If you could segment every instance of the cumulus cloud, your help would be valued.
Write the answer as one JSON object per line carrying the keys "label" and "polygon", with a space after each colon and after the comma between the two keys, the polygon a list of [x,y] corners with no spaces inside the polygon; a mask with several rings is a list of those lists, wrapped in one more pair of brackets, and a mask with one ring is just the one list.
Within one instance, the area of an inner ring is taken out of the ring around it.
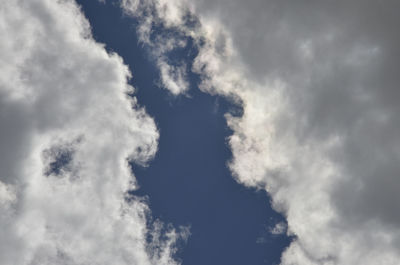
{"label": "cumulus cloud", "polygon": [[[397,264],[400,259],[398,249],[400,240],[398,215],[400,158],[398,106],[399,63],[397,59],[400,45],[396,27],[400,22],[396,11],[399,7],[398,1],[298,1],[294,2],[253,0],[249,1],[208,0],[196,1],[174,0],[166,4],[162,1],[140,1],[148,8],[166,5],[156,18],[149,19],[162,22],[166,29],[180,30],[180,34],[193,41],[199,50],[191,70],[201,75],[202,82],[200,87],[203,91],[227,96],[243,106],[243,114],[240,118],[226,113],[228,124],[234,132],[229,140],[233,155],[230,167],[236,179],[245,185],[266,189],[270,193],[274,208],[287,216],[288,232],[296,238],[282,255],[282,264]],[[129,9],[129,4],[137,1],[125,0],[122,7]],[[150,25],[148,18],[138,16],[140,20]],[[188,16],[198,23],[187,23]],[[163,36],[165,44],[171,37]],[[161,50],[164,45],[152,48]]]}
{"label": "cumulus cloud", "polygon": [[[61,264],[65,265],[112,264],[178,264],[172,259],[175,249],[175,241],[182,236],[172,228],[164,228],[160,222],[152,223],[149,209],[145,200],[132,196],[128,192],[136,187],[135,180],[130,170],[129,161],[144,164],[153,157],[157,149],[158,132],[154,122],[131,96],[133,89],[127,82],[131,74],[118,55],[107,53],[103,46],[92,39],[89,24],[74,1],[30,0],[11,0],[0,3],[0,97],[0,263],[6,265],[30,265]],[[188,233],[183,229],[183,236]]]}

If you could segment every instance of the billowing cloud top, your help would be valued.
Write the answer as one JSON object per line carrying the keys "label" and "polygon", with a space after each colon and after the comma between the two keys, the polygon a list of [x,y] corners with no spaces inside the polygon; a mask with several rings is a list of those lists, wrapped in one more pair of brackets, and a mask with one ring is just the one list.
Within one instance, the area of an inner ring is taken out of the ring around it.
{"label": "billowing cloud top", "polygon": [[[283,254],[281,262],[285,265],[296,264],[364,264],[398,264],[400,259],[399,248],[400,244],[399,225],[400,122],[398,118],[399,50],[400,46],[397,27],[400,23],[398,1],[299,1],[261,0],[239,1],[231,0],[175,1],[150,0],[146,1],[124,0],[121,7],[141,21],[138,31],[159,59],[164,86],[175,94],[188,89],[170,82],[185,77],[164,59],[168,52],[186,45],[185,40],[192,40],[198,49],[198,54],[192,63],[192,70],[202,77],[201,90],[227,96],[243,105],[243,117],[226,116],[228,123],[235,133],[229,138],[233,156],[230,166],[238,181],[246,185],[266,189],[271,195],[274,208],[286,215],[289,233],[295,235],[295,239]],[[154,28],[166,29],[174,34],[158,34]]]}
{"label": "billowing cloud top", "polygon": [[103,46],[92,39],[89,25],[74,1],[32,0],[12,0],[0,2],[0,139],[0,265],[76,265],[177,264],[171,257],[177,233],[170,229],[161,238],[161,224],[155,223],[149,226],[148,214],[149,210],[146,202],[128,195],[127,191],[136,187],[128,162],[146,163],[157,150],[158,132],[154,122],[130,95],[134,90],[127,83],[131,73],[116,54],[108,54]]}

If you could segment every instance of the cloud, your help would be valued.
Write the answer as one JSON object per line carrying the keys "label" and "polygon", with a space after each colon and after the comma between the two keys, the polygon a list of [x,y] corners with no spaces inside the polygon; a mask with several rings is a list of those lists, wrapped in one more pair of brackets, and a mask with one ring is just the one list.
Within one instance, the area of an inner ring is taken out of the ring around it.
{"label": "cloud", "polygon": [[136,188],[135,179],[131,172],[128,162],[145,163],[155,155],[159,135],[153,120],[131,95],[134,90],[127,82],[131,74],[118,55],[107,53],[103,45],[95,42],[91,37],[90,26],[74,1],[28,0],[13,0],[0,2],[0,34],[2,38],[0,45],[0,200],[0,263],[6,265],[30,265],[61,264],[65,265],[110,264],[178,264],[172,259],[175,249],[175,241],[188,233],[184,228],[181,233],[151,220],[150,210],[145,200],[129,195],[128,191]]}
{"label": "cloud", "polygon": [[188,89],[188,83],[186,79],[186,75],[187,69],[184,61],[180,60],[173,62],[168,57],[172,51],[184,48],[187,44],[186,37],[187,26],[189,22],[185,16],[190,9],[186,2],[180,1],[173,2],[165,1],[155,1],[121,0],[121,6],[127,15],[140,19],[137,30],[140,42],[148,48],[149,53],[157,63],[160,71],[160,76],[161,86],[174,95],[184,94]]}
{"label": "cloud", "polygon": [[287,228],[287,226],[285,222],[280,222],[275,225],[275,226],[270,228],[269,231],[272,235],[281,235],[285,233]]}
{"label": "cloud", "polygon": [[[280,1],[226,1],[189,1],[177,0],[168,2],[168,6],[154,19],[163,21],[163,27],[180,30],[180,34],[193,41],[199,50],[191,69],[203,78],[200,87],[203,91],[227,96],[243,106],[243,114],[240,118],[226,113],[228,124],[234,133],[229,140],[233,155],[230,167],[236,179],[245,185],[266,189],[271,196],[274,208],[286,215],[289,232],[296,238],[282,255],[282,264],[397,264],[399,259],[398,249],[400,237],[398,231],[399,226],[398,203],[400,144],[399,146],[398,92],[399,76],[394,69],[398,69],[399,40],[396,27],[400,22],[395,10],[399,8],[397,1],[298,1],[291,3]],[[143,1],[143,5],[152,8],[163,1]],[[185,21],[187,16],[198,22],[193,26]]]}

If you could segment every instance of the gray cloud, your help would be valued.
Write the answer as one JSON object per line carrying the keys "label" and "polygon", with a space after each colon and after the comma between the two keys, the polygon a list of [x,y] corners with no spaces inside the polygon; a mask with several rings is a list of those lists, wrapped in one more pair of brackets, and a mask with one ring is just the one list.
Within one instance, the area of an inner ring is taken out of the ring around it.
{"label": "gray cloud", "polygon": [[[137,103],[135,98],[128,96],[133,90],[127,82],[131,74],[118,55],[107,53],[103,46],[92,39],[89,25],[74,1],[30,0],[13,0],[0,3],[0,94],[0,263],[6,265],[41,265],[50,264],[77,265],[100,264],[178,264],[172,259],[175,241],[188,233],[184,228],[181,234],[173,229],[162,229],[162,223],[154,223],[152,227],[148,227],[150,211],[145,201],[135,197],[127,197],[127,191],[136,188],[135,179],[130,170],[128,160],[144,164],[153,157],[157,149],[158,132],[154,122]],[[153,240],[148,240],[151,233]]]}
{"label": "gray cloud", "polygon": [[[145,1],[140,3],[157,11],[154,20],[163,21],[163,27],[179,30],[184,36],[194,39],[200,51],[194,62],[192,70],[202,75],[201,89],[209,93],[225,95],[243,104],[244,112],[242,117],[226,115],[228,123],[235,133],[229,138],[233,156],[230,166],[237,180],[246,185],[264,188],[271,194],[274,207],[286,215],[288,223],[288,233],[295,234],[297,238],[283,254],[281,264],[397,264],[399,259],[398,249],[399,235],[398,193],[399,181],[399,148],[398,89],[399,79],[398,70],[399,38],[396,27],[400,22],[397,13],[399,6],[397,1],[228,1],[193,1],[175,0],[167,3],[162,1]],[[182,21],[190,13],[200,21],[196,27],[190,28]],[[125,10],[130,8],[126,3],[138,1],[123,1]],[[160,5],[169,7],[159,9]],[[162,50],[162,46],[153,48]]]}

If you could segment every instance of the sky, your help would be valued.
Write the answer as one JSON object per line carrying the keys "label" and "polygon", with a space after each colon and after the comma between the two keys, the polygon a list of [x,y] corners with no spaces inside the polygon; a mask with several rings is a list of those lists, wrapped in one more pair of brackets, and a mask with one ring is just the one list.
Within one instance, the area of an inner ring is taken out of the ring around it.
{"label": "sky", "polygon": [[399,212],[400,126],[398,100],[399,66],[398,1],[373,1],[189,0],[12,0],[0,2],[0,211],[0,265],[151,265],[242,264],[298,265],[399,264],[400,256]]}

